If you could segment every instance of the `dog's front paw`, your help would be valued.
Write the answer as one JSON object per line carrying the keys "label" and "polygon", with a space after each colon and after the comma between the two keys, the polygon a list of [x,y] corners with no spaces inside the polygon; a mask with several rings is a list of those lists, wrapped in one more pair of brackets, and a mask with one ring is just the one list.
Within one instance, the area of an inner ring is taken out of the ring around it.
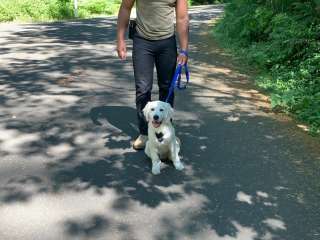
{"label": "dog's front paw", "polygon": [[183,166],[182,162],[178,161],[173,163],[175,164],[174,165],[177,170],[183,170],[184,168],[184,164]]}
{"label": "dog's front paw", "polygon": [[152,165],[152,172],[155,176],[156,175],[160,174],[161,168],[161,161],[157,162]]}

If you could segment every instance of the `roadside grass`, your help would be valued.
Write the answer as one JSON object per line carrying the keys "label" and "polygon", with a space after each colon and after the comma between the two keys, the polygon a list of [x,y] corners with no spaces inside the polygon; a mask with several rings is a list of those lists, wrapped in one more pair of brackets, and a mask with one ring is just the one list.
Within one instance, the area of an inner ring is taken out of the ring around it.
{"label": "roadside grass", "polygon": [[227,5],[224,17],[220,19],[213,29],[213,34],[222,47],[226,49],[248,66],[258,71],[258,76],[256,82],[258,86],[266,90],[270,95],[272,106],[275,109],[292,115],[309,126],[310,133],[314,135],[319,135],[320,131],[320,43],[319,39],[320,21],[318,13],[310,10],[305,5],[301,6],[301,10],[293,12],[287,11],[276,11],[267,6],[256,4],[245,4],[241,2],[233,3]]}
{"label": "roadside grass", "polygon": [[[71,19],[75,18],[73,8],[74,0],[0,0],[0,22],[9,22],[13,21],[26,22],[40,22]],[[100,16],[107,16],[116,14],[122,1],[120,0],[78,0],[78,18],[90,18]],[[188,0],[189,5],[197,5],[218,3],[222,3],[229,0]]]}
{"label": "roadside grass", "polygon": [[[58,20],[70,19],[74,18],[73,4],[73,0],[0,0],[0,22],[20,21],[25,22],[53,21]],[[116,13],[120,5],[121,0],[78,0],[78,12],[79,18],[87,18],[104,15],[112,15]]]}

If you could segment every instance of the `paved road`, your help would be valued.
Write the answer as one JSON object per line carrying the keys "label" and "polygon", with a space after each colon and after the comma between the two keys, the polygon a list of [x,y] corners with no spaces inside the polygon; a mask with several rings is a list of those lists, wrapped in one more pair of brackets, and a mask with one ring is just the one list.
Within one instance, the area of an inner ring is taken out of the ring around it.
{"label": "paved road", "polygon": [[150,162],[143,153],[133,151],[129,144],[137,134],[134,105],[134,88],[131,62],[120,62],[114,55],[115,19],[110,18],[46,24],[0,24],[0,87],[1,91],[0,102],[0,239],[11,240],[67,240],[71,239],[172,240],[188,239],[215,240],[320,240],[319,191],[319,177],[320,144],[297,128],[294,122],[270,113],[267,98],[255,90],[247,76],[216,46],[208,33],[209,20],[218,16],[222,10],[219,6],[205,6],[191,10],[191,58],[192,83],[188,90],[177,94],[176,115],[176,130],[183,143],[182,156],[187,169],[180,173],[171,166],[167,166],[159,177],[150,173]]}

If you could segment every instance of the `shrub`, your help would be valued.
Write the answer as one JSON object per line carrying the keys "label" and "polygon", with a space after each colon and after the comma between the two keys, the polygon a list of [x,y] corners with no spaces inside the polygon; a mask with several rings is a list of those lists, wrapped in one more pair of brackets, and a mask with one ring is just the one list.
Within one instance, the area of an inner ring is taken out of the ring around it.
{"label": "shrub", "polygon": [[83,0],[79,2],[79,12],[80,16],[86,17],[87,16],[101,14],[109,15],[115,13],[118,9],[120,5],[121,0],[108,0],[110,1],[102,0]]}
{"label": "shrub", "polygon": [[272,107],[280,107],[285,111],[293,114],[310,125],[314,133],[319,131],[320,127],[320,12],[320,6],[314,1],[276,0],[253,1],[245,0],[235,0],[226,7],[225,15],[214,29],[214,33],[217,38],[225,47],[229,48],[248,63],[257,67],[263,73],[258,79],[258,85],[271,91]]}
{"label": "shrub", "polygon": [[[41,21],[74,18],[73,5],[73,0],[0,0],[0,21],[12,21],[16,20],[31,21]],[[80,17],[89,17],[93,15],[100,14],[104,14],[108,15],[116,12],[120,4],[120,0],[78,0],[79,4],[79,13]]]}

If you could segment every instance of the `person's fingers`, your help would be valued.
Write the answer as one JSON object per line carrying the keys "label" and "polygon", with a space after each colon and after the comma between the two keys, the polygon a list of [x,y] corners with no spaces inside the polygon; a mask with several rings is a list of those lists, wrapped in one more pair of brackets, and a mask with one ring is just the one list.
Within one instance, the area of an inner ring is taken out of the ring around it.
{"label": "person's fingers", "polygon": [[126,47],[125,42],[118,42],[117,47],[117,52],[118,56],[121,60],[125,60],[126,58]]}
{"label": "person's fingers", "polygon": [[178,54],[177,62],[178,64],[185,65],[187,62],[188,58],[184,55],[180,54],[179,56]]}
{"label": "person's fingers", "polygon": [[117,46],[117,50],[119,58],[123,59],[124,56],[126,51],[124,44],[120,44]]}
{"label": "person's fingers", "polygon": [[177,59],[177,63],[180,64],[182,64],[182,60],[181,55],[178,55]]}
{"label": "person's fingers", "polygon": [[119,50],[118,52],[118,56],[121,60],[125,60],[126,58],[126,52],[123,50]]}
{"label": "person's fingers", "polygon": [[118,55],[121,60],[125,60],[126,58],[126,51],[124,50],[120,50],[118,53]]}

